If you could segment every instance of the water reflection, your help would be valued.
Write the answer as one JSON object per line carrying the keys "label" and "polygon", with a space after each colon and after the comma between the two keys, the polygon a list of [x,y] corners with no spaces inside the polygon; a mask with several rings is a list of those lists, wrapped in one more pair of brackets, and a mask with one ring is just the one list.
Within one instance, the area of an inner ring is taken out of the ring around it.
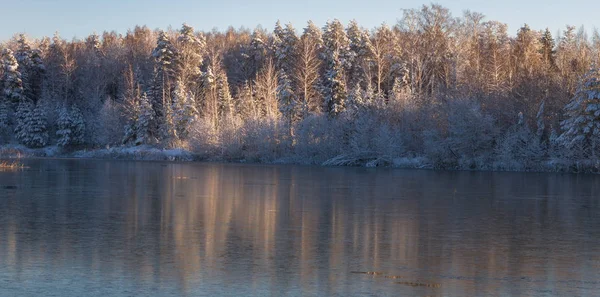
{"label": "water reflection", "polygon": [[[541,174],[446,172],[302,167],[65,160],[30,160],[26,170],[0,173],[0,226],[0,295],[115,296],[147,295],[230,296],[248,295],[261,296],[388,296],[537,296],[541,295],[592,296],[600,292],[600,184],[596,176]],[[403,277],[398,280],[363,274],[354,274],[350,271],[376,271]],[[405,282],[436,283],[441,287],[416,287],[394,283],[399,280]]]}

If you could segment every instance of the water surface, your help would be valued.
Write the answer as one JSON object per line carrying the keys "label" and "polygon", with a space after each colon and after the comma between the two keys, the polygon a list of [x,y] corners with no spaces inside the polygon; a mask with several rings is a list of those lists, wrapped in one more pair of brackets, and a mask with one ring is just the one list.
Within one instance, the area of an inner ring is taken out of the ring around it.
{"label": "water surface", "polygon": [[[407,170],[222,164],[141,162],[90,160],[27,160],[27,169],[0,171],[0,296],[600,296],[600,176],[586,175],[538,174],[534,173],[444,172]],[[382,274],[372,275],[354,272],[377,272]]]}

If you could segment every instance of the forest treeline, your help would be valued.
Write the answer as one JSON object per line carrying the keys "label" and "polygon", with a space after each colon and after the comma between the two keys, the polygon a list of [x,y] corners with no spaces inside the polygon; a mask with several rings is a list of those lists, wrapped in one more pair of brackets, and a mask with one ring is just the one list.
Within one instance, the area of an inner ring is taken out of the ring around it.
{"label": "forest treeline", "polygon": [[310,21],[301,29],[277,22],[272,33],[261,28],[200,32],[185,24],[178,30],[160,31],[138,26],[123,35],[111,32],[68,41],[58,36],[31,41],[23,33],[1,44],[0,95],[0,143],[6,145],[20,144],[34,148],[55,146],[68,150],[87,148],[148,146],[162,148],[182,148],[203,156],[233,160],[294,162],[339,165],[398,166],[467,169],[528,170],[595,170],[599,168],[600,112],[600,73],[596,67],[600,59],[600,34],[595,29],[590,37],[583,28],[567,26],[555,36],[547,29],[537,30],[524,25],[512,36],[505,23],[487,20],[482,14],[468,11],[456,18],[444,7],[433,4],[403,11],[396,24],[366,29],[353,21],[347,24],[333,20],[320,27]]}

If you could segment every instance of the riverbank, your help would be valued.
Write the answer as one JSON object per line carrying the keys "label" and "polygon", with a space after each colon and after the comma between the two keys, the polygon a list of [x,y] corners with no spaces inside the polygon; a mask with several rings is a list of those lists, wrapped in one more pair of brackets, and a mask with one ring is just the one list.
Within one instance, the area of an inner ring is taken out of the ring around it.
{"label": "riverbank", "polygon": [[214,152],[197,153],[180,148],[168,149],[150,146],[140,146],[130,147],[124,146],[100,148],[88,148],[76,150],[66,150],[57,146],[51,146],[37,149],[33,149],[20,145],[5,145],[0,147],[0,159],[39,158],[70,158],[93,159],[156,161],[174,161],[195,162],[208,161],[239,163],[290,164],[329,166],[370,167],[382,167],[408,169],[453,170],[480,171],[538,172],[592,173],[596,174],[600,173],[600,160],[584,160],[574,161],[553,159],[540,162],[534,166],[526,167],[515,162],[507,163],[495,162],[489,165],[464,167],[448,165],[442,166],[433,162],[425,157],[414,157],[388,158],[384,156],[378,156],[367,153],[357,154],[341,154],[323,161],[316,160],[292,154],[275,159],[259,158],[249,158],[225,156]]}

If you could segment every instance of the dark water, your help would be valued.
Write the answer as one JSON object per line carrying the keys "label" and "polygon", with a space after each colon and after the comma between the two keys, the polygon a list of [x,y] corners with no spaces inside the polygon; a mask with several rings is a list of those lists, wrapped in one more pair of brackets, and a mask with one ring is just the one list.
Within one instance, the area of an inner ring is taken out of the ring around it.
{"label": "dark water", "polygon": [[[600,177],[585,175],[408,171],[404,170],[210,164],[192,164],[83,160],[30,160],[25,162],[29,168],[15,171],[0,171],[0,296],[600,296]],[[352,271],[384,273],[380,275],[359,274]]]}

